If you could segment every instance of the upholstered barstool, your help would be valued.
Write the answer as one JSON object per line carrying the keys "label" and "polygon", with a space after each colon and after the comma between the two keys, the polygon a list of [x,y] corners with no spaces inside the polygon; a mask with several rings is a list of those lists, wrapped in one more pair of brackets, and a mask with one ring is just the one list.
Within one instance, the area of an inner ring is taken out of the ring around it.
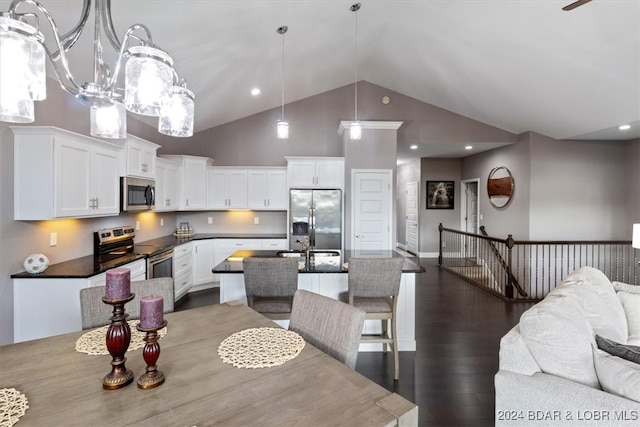
{"label": "upholstered barstool", "polygon": [[[394,362],[394,380],[399,380],[399,369],[397,329],[397,302],[402,274],[402,267],[404,259],[399,257],[391,258],[349,258],[348,263],[348,292],[346,298],[349,304],[366,312],[366,319],[372,319],[381,320],[382,332],[378,335],[370,335],[366,334],[361,336],[361,342],[374,343],[383,343],[383,351],[387,352],[387,345],[392,347]],[[389,320],[391,324],[391,335],[388,326]]]}
{"label": "upholstered barstool", "polygon": [[[126,304],[125,309],[129,320],[139,319],[139,312],[140,298],[149,295],[159,295],[163,296],[163,313],[174,312],[174,282],[173,278],[162,277],[152,279],[136,281],[131,281],[131,292],[135,294],[135,298],[130,302]],[[80,289],[80,295],[81,315],[82,329],[88,329],[106,325],[110,323],[112,315],[113,307],[102,302],[102,299],[105,295],[105,285]]]}
{"label": "upholstered barstool", "polygon": [[298,257],[292,257],[272,258],[248,257],[243,259],[243,265],[245,288],[248,304],[253,309],[273,320],[285,320],[290,318],[293,299],[298,283]]}
{"label": "upholstered barstool", "polygon": [[289,329],[301,335],[307,342],[355,370],[358,353],[359,343],[365,317],[364,312],[340,301],[311,292],[303,290],[297,290],[294,297]]}

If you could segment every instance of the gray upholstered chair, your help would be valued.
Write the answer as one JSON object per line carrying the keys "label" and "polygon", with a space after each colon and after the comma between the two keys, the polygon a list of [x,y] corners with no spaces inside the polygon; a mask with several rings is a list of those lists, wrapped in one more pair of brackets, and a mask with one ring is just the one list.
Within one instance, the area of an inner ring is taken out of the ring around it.
{"label": "gray upholstered chair", "polygon": [[298,280],[298,257],[269,258],[262,257],[248,257],[243,259],[243,265],[245,289],[249,306],[270,319],[277,320],[284,320],[289,319],[292,307],[293,296],[297,288]]}
{"label": "gray upholstered chair", "polygon": [[[156,278],[148,280],[131,281],[131,292],[135,294],[135,298],[125,305],[125,311],[129,315],[128,320],[139,319],[140,303],[140,298],[144,296],[153,295],[162,295],[164,299],[164,304],[163,311],[166,313],[174,311],[174,286],[172,278]],[[80,289],[80,298],[82,321],[82,329],[88,329],[109,324],[112,314],[113,306],[103,303],[102,299],[105,294],[105,285]]]}
{"label": "gray upholstered chair", "polygon": [[[365,319],[381,319],[382,330],[380,335],[362,335],[361,342],[374,343],[382,343],[385,353],[389,344],[392,348],[394,360],[394,380],[399,380],[399,367],[397,337],[397,303],[402,273],[403,258],[399,257],[392,258],[350,258],[348,262],[348,289],[347,300],[349,304],[361,309],[367,313]],[[388,325],[391,321],[391,334],[389,334]]]}
{"label": "gray upholstered chair", "polygon": [[364,312],[340,301],[311,292],[303,290],[299,290],[295,293],[289,326],[289,330],[293,331],[301,335],[307,342],[355,370],[358,353],[359,343],[365,317]]}

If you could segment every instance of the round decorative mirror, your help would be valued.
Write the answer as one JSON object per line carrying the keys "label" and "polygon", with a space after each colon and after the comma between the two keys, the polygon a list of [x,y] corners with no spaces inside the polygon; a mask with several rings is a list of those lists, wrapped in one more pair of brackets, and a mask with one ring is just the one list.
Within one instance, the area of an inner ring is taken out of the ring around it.
{"label": "round decorative mirror", "polygon": [[512,175],[509,169],[503,166],[498,166],[493,168],[489,174],[487,181],[487,191],[490,202],[495,208],[502,208],[509,204],[512,199],[515,187],[515,183]]}

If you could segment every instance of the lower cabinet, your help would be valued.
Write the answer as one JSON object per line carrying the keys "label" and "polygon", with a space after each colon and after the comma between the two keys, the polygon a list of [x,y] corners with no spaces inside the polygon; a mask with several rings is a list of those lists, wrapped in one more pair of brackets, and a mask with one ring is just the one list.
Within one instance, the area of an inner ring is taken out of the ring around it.
{"label": "lower cabinet", "polygon": [[192,242],[188,242],[174,248],[173,270],[174,284],[174,300],[176,301],[186,294],[192,286]]}
{"label": "lower cabinet", "polygon": [[215,276],[212,272],[213,267],[216,265],[215,260],[215,250],[216,240],[213,239],[209,240],[200,240],[191,242],[193,246],[192,253],[192,272],[193,286],[205,285],[214,282]]}
{"label": "lower cabinet", "polygon": [[[14,341],[19,342],[72,332],[80,331],[82,328],[81,323],[80,290],[87,287],[104,285],[106,281],[106,272],[87,278],[70,279],[66,278],[25,278],[13,279],[14,293]],[[146,260],[142,259],[119,267],[131,269],[131,280],[143,280],[146,276]]]}

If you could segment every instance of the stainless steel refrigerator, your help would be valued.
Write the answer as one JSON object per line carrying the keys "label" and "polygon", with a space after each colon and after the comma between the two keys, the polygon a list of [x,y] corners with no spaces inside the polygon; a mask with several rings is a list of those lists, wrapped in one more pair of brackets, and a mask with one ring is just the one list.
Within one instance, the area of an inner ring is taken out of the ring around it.
{"label": "stainless steel refrigerator", "polygon": [[301,249],[302,245],[296,240],[307,242],[315,249],[342,249],[342,191],[338,189],[321,190],[303,189],[291,189],[290,194],[290,221],[289,228],[291,249]]}

